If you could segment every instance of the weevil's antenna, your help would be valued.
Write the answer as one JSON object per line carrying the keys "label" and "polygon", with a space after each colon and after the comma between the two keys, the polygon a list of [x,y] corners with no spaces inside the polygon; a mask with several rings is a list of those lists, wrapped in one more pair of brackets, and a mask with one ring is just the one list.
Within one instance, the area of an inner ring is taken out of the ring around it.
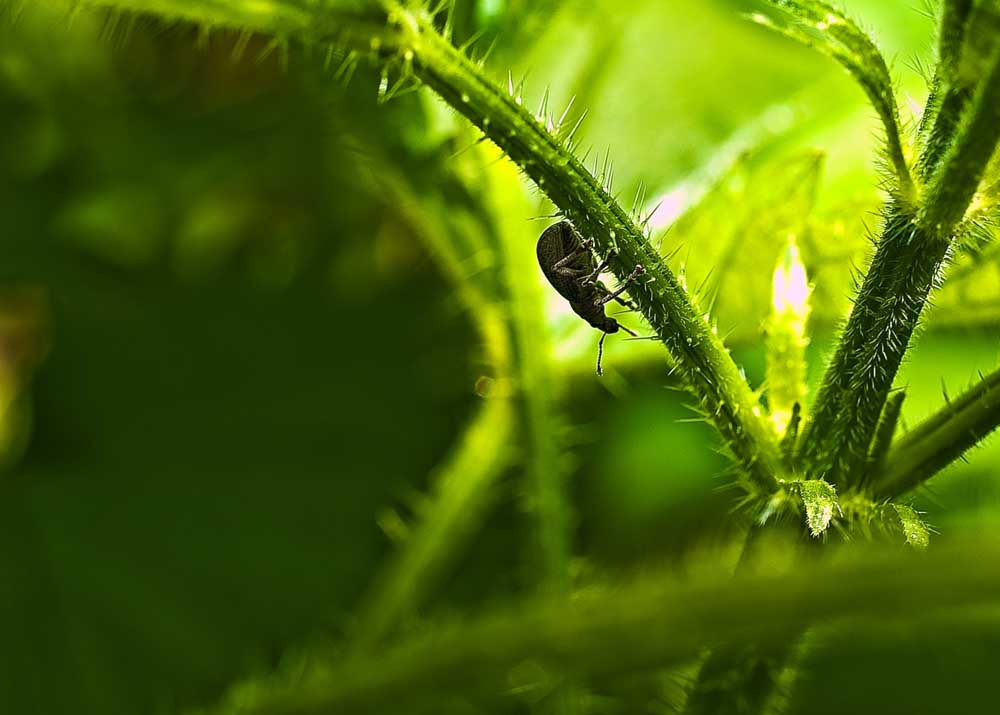
{"label": "weevil's antenna", "polygon": [[603,376],[602,362],[603,350],[603,345],[608,333],[602,333],[599,343],[597,362],[597,376]]}
{"label": "weevil's antenna", "polygon": [[[597,376],[603,376],[602,362],[604,342],[609,333],[603,331],[598,345],[597,370]],[[619,323],[618,325],[619,329],[623,330],[634,338],[639,338],[638,334],[623,325]]]}

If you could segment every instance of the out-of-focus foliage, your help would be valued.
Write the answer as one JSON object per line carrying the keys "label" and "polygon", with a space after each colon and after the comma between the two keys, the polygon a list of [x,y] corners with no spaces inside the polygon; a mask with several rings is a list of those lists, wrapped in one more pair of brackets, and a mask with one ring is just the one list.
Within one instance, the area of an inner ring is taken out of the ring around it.
{"label": "out-of-focus foliage", "polygon": [[[0,634],[0,712],[166,713],[213,701],[231,681],[272,668],[294,644],[336,651],[358,626],[359,607],[398,540],[414,537],[449,465],[477,462],[461,445],[490,443],[489,502],[438,584],[423,615],[464,612],[533,592],[535,494],[525,494],[526,446],[550,436],[560,479],[571,473],[572,575],[579,583],[652,563],[732,562],[731,477],[706,425],[688,419],[684,396],[666,389],[661,345],[609,338],[604,382],[591,378],[596,336],[549,290],[542,359],[563,388],[555,422],[497,444],[462,431],[489,396],[502,397],[522,380],[545,390],[545,372],[507,374],[530,338],[514,335],[505,357],[490,317],[539,284],[526,270],[550,207],[446,107],[422,89],[380,103],[377,68],[268,38],[85,10],[69,17],[56,3],[10,3],[0,25]],[[525,76],[525,102],[537,103],[550,86],[549,106],[588,110],[579,153],[613,157],[622,202],[643,191],[663,253],[699,294],[757,388],[765,377],[761,331],[770,312],[773,267],[793,234],[813,285],[809,374],[816,383],[835,328],[845,314],[878,207],[877,120],[861,92],[836,65],[744,19],[762,6],[750,0],[552,2],[461,0],[452,13],[453,38],[473,45],[499,83]],[[805,645],[803,679],[790,695],[790,712],[990,711],[997,630],[992,613],[812,633]],[[1000,274],[996,245],[979,241],[961,249],[905,371],[904,428],[938,407],[942,383],[954,394],[997,363]],[[1000,519],[1000,451],[988,446],[938,480],[914,504],[939,539],[993,530]],[[847,9],[879,34],[899,87],[904,125],[912,124],[927,87],[909,65],[927,63],[932,23],[903,0],[849,0]],[[593,712],[665,712],[677,702],[674,674],[593,684]],[[523,712],[551,691],[528,661],[508,677],[516,697],[453,703],[454,712]],[[828,529],[832,498],[811,492],[809,524]],[[905,508],[899,515],[908,540],[923,536]],[[519,246],[519,274],[502,273]]]}

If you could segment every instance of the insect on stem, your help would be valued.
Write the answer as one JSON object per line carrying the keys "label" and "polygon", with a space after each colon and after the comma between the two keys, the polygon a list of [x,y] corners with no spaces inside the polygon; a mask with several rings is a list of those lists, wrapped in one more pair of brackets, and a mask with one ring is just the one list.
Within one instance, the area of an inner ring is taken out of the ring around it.
{"label": "insect on stem", "polygon": [[550,283],[569,303],[574,312],[589,324],[603,333],[598,346],[597,375],[603,375],[602,362],[604,340],[607,335],[622,330],[636,338],[636,333],[619,324],[615,318],[607,315],[604,306],[613,300],[633,310],[635,308],[630,302],[620,297],[637,277],[644,273],[642,266],[637,266],[617,290],[611,291],[599,282],[600,274],[608,267],[611,256],[596,265],[592,240],[583,240],[568,221],[563,220],[547,228],[540,236],[536,248],[537,257],[543,272]]}

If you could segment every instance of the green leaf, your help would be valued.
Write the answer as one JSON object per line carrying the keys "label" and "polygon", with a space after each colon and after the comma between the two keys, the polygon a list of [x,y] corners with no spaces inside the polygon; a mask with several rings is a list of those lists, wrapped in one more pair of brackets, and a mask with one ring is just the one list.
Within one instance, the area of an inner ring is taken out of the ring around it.
{"label": "green leaf", "polygon": [[794,410],[804,407],[806,392],[806,368],[805,349],[808,344],[806,327],[810,308],[808,276],[792,233],[774,271],[772,291],[772,309],[767,328],[767,369],[768,402],[772,423],[779,434],[783,434],[791,421]]}
{"label": "green leaf", "polygon": [[[727,335],[736,330],[737,339],[758,339],[760,322],[770,313],[772,299],[772,267],[777,264],[792,235],[797,241],[807,238],[811,230],[809,223],[824,163],[824,156],[814,150],[771,161],[763,161],[752,155],[744,157],[713,185],[699,202],[680,217],[672,227],[662,246],[663,252],[676,252],[670,264],[685,274],[688,286],[701,294],[702,304],[712,306],[712,316]],[[814,258],[813,241],[808,241],[808,247],[800,243],[807,267]]]}
{"label": "green leaf", "polygon": [[817,479],[797,482],[797,489],[806,511],[806,521],[812,536],[817,537],[823,534],[828,528],[835,513],[840,513],[840,508],[835,487],[826,481]]}
{"label": "green leaf", "polygon": [[904,534],[906,543],[916,549],[925,549],[929,543],[929,529],[914,509],[908,505],[898,504],[893,504],[894,509],[898,518]]}

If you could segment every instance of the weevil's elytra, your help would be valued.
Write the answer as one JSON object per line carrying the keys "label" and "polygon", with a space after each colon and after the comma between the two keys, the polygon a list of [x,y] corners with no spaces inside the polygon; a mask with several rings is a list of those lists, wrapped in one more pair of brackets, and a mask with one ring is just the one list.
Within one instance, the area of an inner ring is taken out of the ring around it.
{"label": "weevil's elytra", "polygon": [[599,347],[597,373],[602,375],[601,360],[604,337],[621,329],[634,336],[633,332],[620,325],[616,319],[606,315],[604,305],[613,299],[633,309],[632,305],[619,297],[629,283],[642,272],[641,266],[637,266],[634,272],[619,290],[610,293],[598,280],[600,274],[607,266],[608,260],[596,265],[590,242],[583,240],[568,221],[564,220],[548,227],[541,235],[535,248],[540,267],[550,283],[569,303],[574,312],[593,327],[604,332]]}

